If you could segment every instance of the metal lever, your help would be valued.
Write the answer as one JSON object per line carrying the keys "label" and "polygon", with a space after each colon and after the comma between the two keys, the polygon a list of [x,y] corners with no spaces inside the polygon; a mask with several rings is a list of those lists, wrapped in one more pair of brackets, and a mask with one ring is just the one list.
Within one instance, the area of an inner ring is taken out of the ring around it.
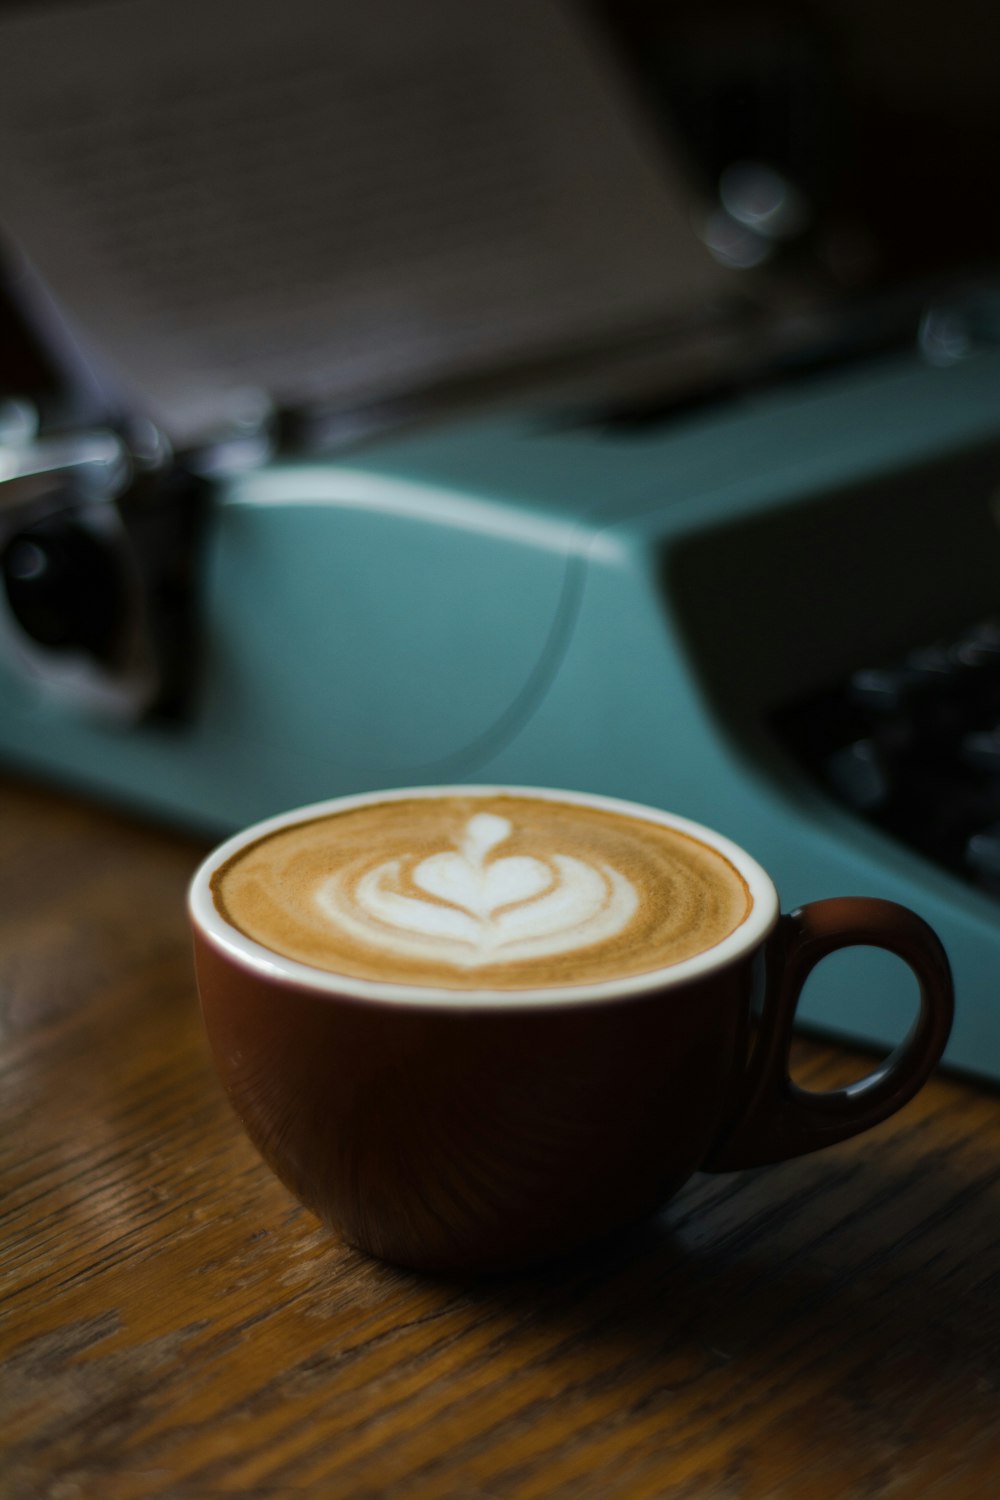
{"label": "metal lever", "polygon": [[109,431],[82,433],[36,441],[24,446],[10,447],[0,446],[0,508],[6,510],[32,503],[51,488],[53,478],[70,479],[80,485],[90,499],[115,499],[127,486],[132,476],[132,466],[126,446],[117,435]]}
{"label": "metal lever", "polygon": [[39,436],[31,407],[14,401],[0,411],[0,650],[47,694],[91,712],[134,721],[152,712],[176,716],[188,694],[192,650],[193,578],[203,484],[170,462],[169,448],[156,430],[145,423],[126,435],[105,428]]}

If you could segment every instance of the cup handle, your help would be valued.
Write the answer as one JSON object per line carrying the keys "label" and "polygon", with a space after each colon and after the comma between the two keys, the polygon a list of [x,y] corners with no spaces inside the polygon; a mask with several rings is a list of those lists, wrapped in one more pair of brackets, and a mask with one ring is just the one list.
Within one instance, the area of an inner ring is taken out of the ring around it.
{"label": "cup handle", "polygon": [[[897,1111],[918,1092],[939,1060],[950,1033],[954,1004],[950,967],[942,945],[930,926],[905,907],[876,898],[840,898],[814,902],[781,917],[768,943],[766,958],[766,992],[736,1119],[712,1149],[702,1169],[720,1172],[770,1163],[808,1153],[863,1132]],[[803,985],[813,968],[831,952],[855,945],[880,947],[900,957],[915,973],[920,987],[920,1011],[908,1035],[876,1069],[850,1086],[824,1092],[801,1089],[789,1076],[789,1058],[795,1013]]]}

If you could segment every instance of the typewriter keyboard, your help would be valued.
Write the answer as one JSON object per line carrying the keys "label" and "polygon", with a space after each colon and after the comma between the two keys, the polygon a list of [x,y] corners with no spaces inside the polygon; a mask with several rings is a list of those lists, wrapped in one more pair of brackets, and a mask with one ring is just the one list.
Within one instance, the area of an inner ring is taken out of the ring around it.
{"label": "typewriter keyboard", "polygon": [[983,620],[954,637],[926,642],[897,659],[864,665],[833,686],[798,700],[777,712],[773,726],[786,749],[834,797],[908,845],[1000,899],[1000,616]]}

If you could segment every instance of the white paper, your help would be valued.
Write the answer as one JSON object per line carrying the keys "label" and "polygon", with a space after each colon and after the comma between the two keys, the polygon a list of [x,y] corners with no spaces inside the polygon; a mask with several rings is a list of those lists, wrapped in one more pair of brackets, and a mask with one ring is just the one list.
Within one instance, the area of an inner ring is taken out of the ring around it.
{"label": "white paper", "polygon": [[123,0],[9,13],[0,21],[0,223],[37,269],[95,360],[132,403],[184,443],[226,425],[249,389],[286,405],[355,400],[613,332],[648,317],[695,319],[724,278],[694,235],[663,143],[647,136],[629,91],[572,9],[552,0]]}

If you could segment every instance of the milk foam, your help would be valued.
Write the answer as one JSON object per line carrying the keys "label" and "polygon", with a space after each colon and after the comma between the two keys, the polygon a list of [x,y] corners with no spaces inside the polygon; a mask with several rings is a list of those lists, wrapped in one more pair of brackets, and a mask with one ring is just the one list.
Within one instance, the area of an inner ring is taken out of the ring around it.
{"label": "milk foam", "polygon": [[326,918],[360,942],[381,946],[392,953],[470,968],[506,960],[545,959],[603,942],[624,930],[639,906],[639,896],[629,879],[610,865],[556,852],[541,858],[529,855],[489,856],[513,834],[511,821],[494,813],[477,813],[468,819],[455,849],[428,855],[409,868],[401,857],[381,862],[354,881],[341,872],[327,879],[315,892],[315,902]]}
{"label": "milk foam", "polygon": [[226,921],[263,946],[321,970],[374,981],[454,989],[511,990],[591,984],[663,968],[714,946],[743,923],[752,905],[746,883],[722,853],[680,830],[604,807],[512,792],[466,793],[458,789],[442,794],[376,800],[280,827],[238,850],[212,877],[213,900]]}

